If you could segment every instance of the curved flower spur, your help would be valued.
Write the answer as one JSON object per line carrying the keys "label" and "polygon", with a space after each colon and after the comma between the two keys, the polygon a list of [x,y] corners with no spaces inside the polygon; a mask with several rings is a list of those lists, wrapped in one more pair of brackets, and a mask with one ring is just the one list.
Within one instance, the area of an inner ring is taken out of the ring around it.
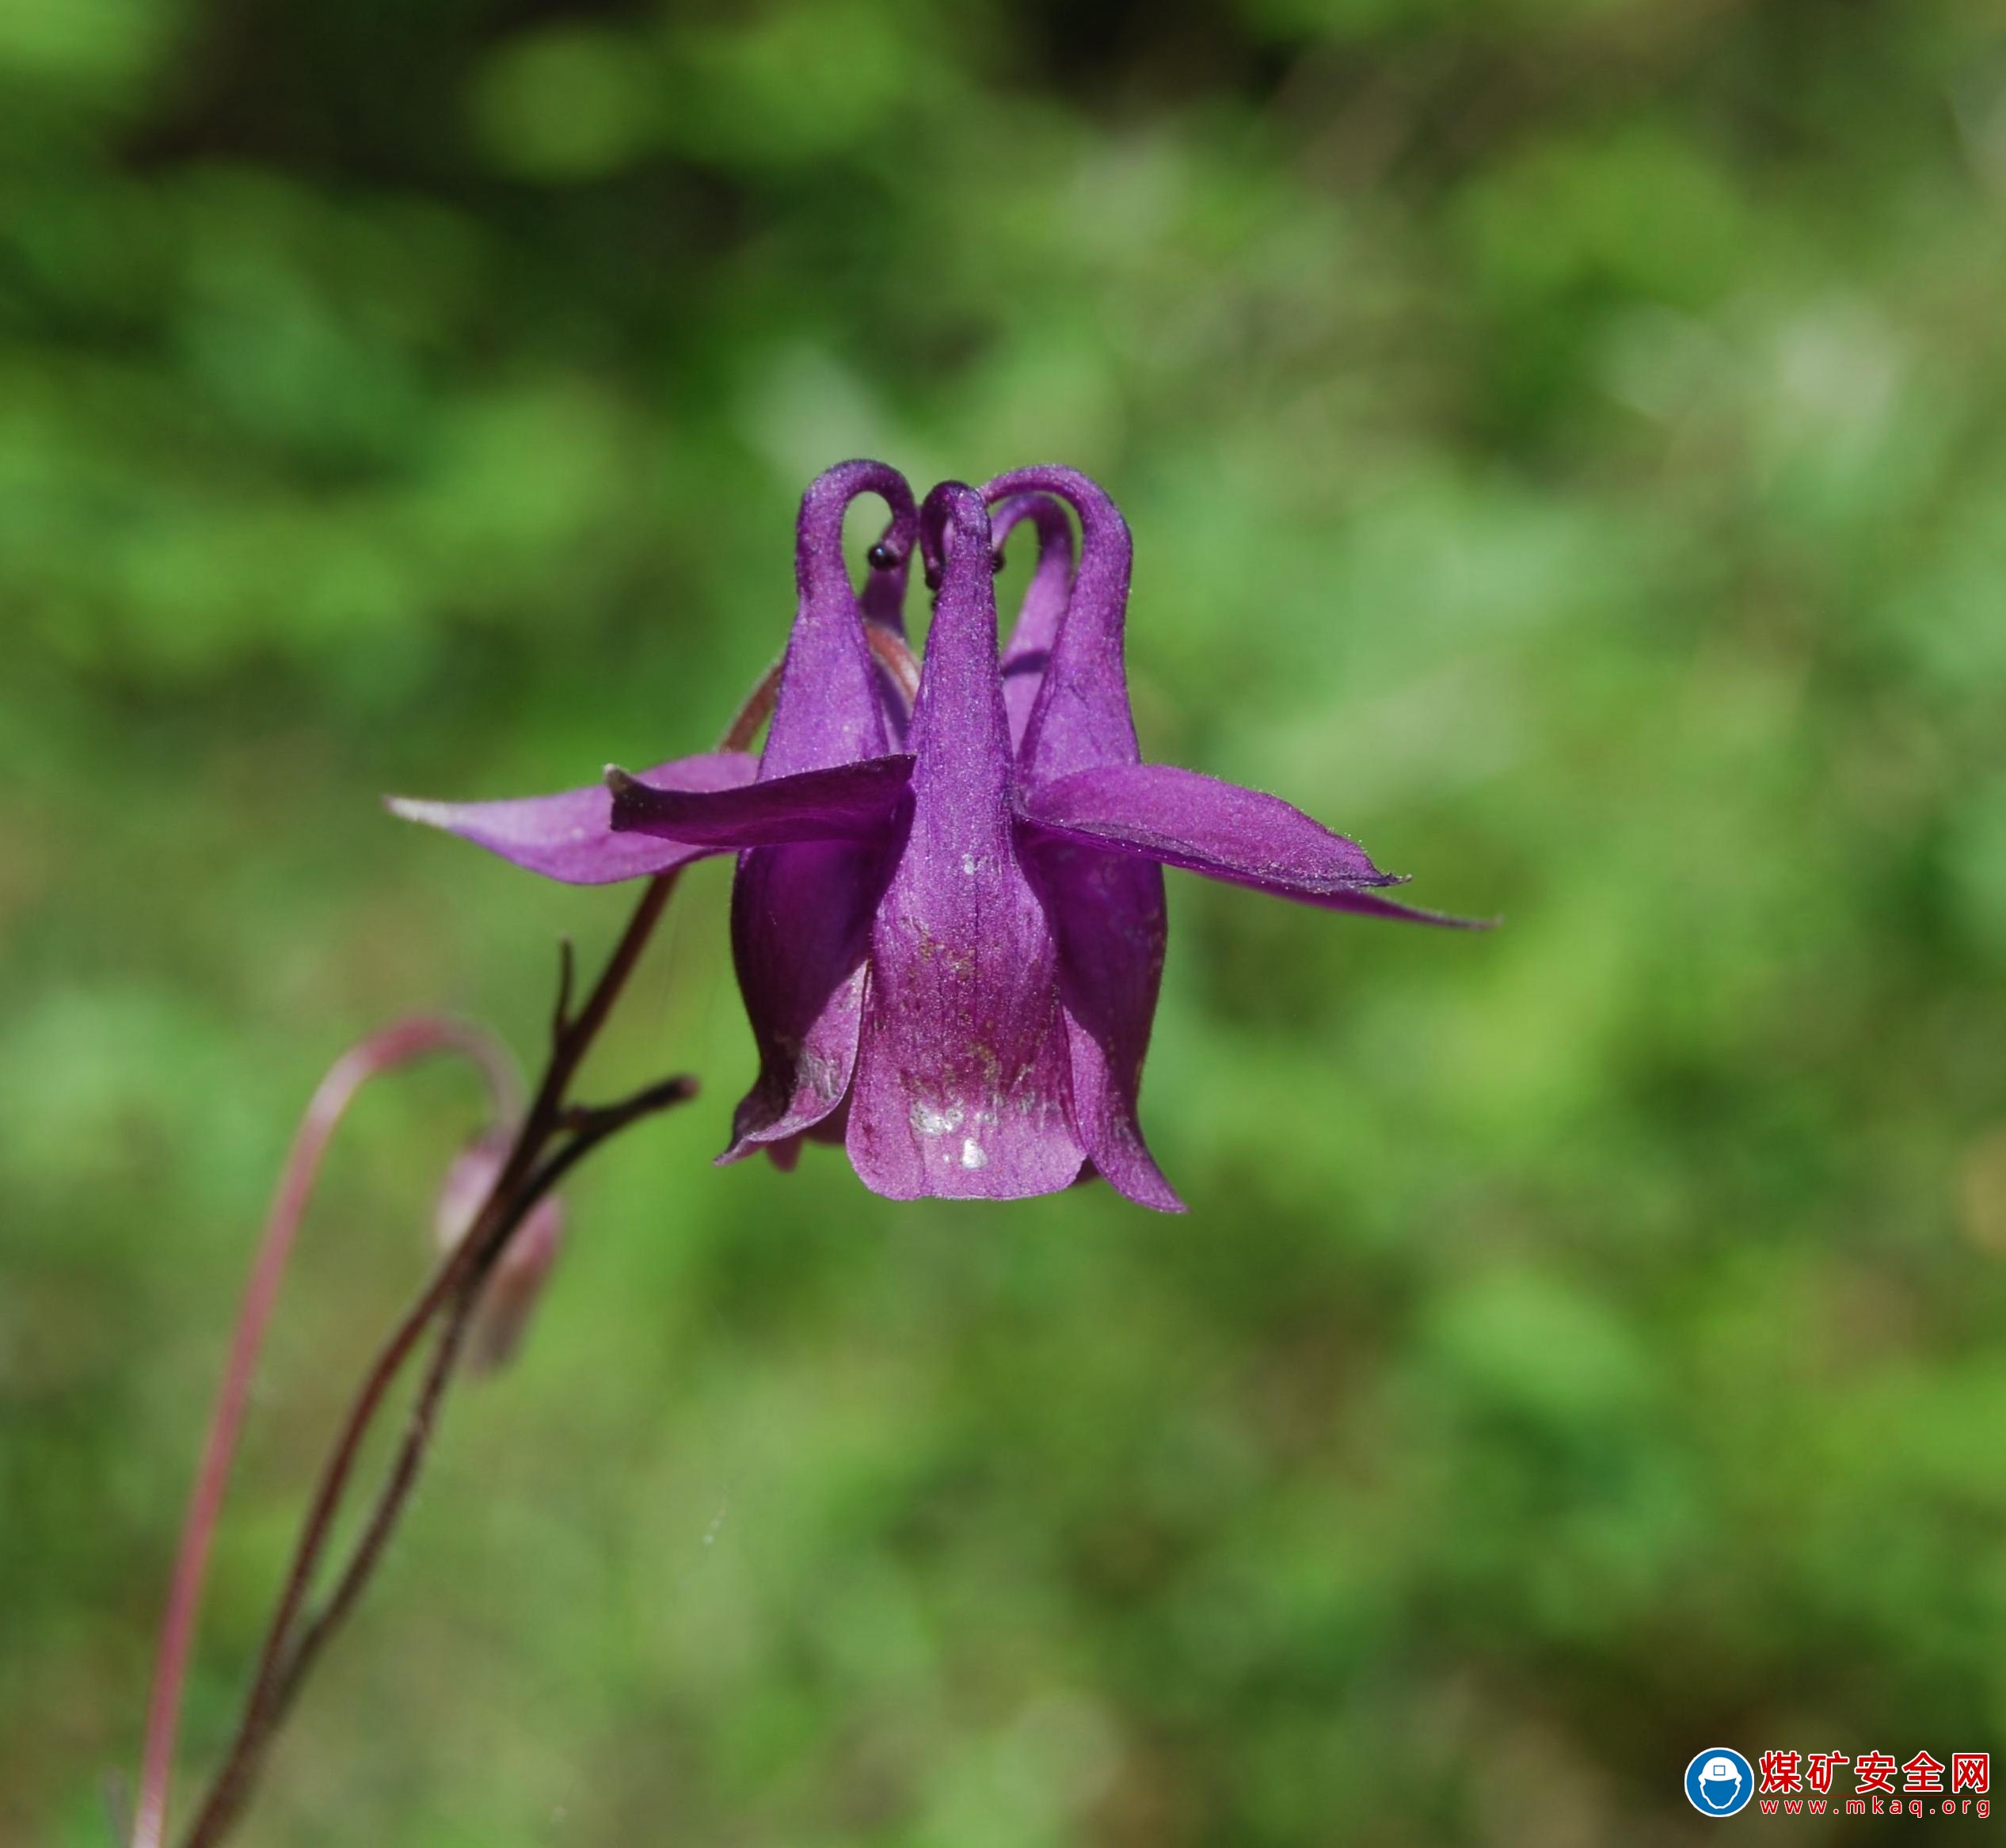
{"label": "curved flower spur", "polygon": [[[1132,548],[1119,511],[1086,476],[1054,467],[1018,471],[976,490],[943,483],[916,520],[904,481],[882,465],[855,462],[827,472],[804,497],[797,547],[799,602],[763,758],[728,751],[608,778],[614,795],[592,789],[515,803],[394,805],[546,875],[585,884],[645,875],[713,852],[740,852],[732,912],[735,961],[761,1059],[760,1076],[739,1107],[726,1161],[763,1148],[787,1164],[803,1134],[845,1141],[859,1178],[887,1196],[1016,1198],[1056,1190],[1098,1171],[1129,1198],[1164,1210],[1181,1205],[1150,1157],[1136,1111],[1167,936],[1161,867],[1167,863],[1324,908],[1452,924],[1378,895],[1395,882],[1355,844],[1275,798],[1140,759],[1127,695],[1122,640]],[[992,570],[999,537],[1027,519],[1037,526],[1041,554],[1015,633],[999,659]],[[912,683],[898,614],[916,526],[938,600],[908,723],[901,689]],[[893,512],[862,601],[851,591],[839,550],[843,509],[862,492],[881,494]],[[1070,532],[1055,495],[1079,516],[1080,561],[1073,570]]]}

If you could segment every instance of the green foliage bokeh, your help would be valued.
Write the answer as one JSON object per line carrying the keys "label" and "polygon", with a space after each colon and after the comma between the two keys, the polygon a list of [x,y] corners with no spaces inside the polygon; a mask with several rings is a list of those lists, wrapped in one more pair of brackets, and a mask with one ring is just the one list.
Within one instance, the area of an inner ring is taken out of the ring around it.
{"label": "green foliage bokeh", "polygon": [[[1508,920],[1481,939],[1342,920],[1174,876],[1172,951],[1144,1115],[1188,1217],[1155,1218],[1094,1189],[1000,1210],[877,1201],[825,1150],[794,1174],[709,1166],[751,1061],[728,966],[721,868],[691,879],[593,1076],[603,1091],[688,1068],[703,1099],[620,1143],[571,1190],[572,1242],[520,1365],[459,1397],[393,1564],[296,1718],[247,1842],[1210,1846],[1675,1842],[1697,1835],[1678,1778],[1700,1747],[2006,1751],[2006,29],[1977,1],[1237,0],[1237,5],[10,0],[0,6],[0,1840],[100,1843],[105,1768],[132,1762],[162,1585],[245,1259],[297,1108],[341,1046],[398,1012],[441,1005],[490,1018],[535,1056],[562,933],[609,941],[624,900],[557,889],[383,816],[379,793],[519,794],[702,748],[785,638],[794,497],[832,460],[875,453],[926,483],[1064,459],[1112,488],[1137,535],[1131,669],[1149,754],[1281,792],[1416,875],[1418,901]],[[317,1452],[370,1345],[422,1267],[428,1197],[478,1100],[447,1072],[398,1080],[361,1107],[308,1230],[226,1521],[190,1706],[185,1793],[224,1736]]]}

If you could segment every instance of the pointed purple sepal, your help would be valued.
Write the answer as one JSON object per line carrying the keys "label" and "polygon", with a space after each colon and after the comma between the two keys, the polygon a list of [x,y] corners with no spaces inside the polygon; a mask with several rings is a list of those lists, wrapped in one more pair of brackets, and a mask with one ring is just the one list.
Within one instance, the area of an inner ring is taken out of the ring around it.
{"label": "pointed purple sepal", "polygon": [[607,782],[612,794],[611,826],[615,833],[636,833],[718,852],[810,843],[881,843],[887,837],[910,778],[913,759],[908,754],[891,754],[834,767],[765,779],[736,789],[703,794],[658,788],[617,769],[608,770]]}
{"label": "pointed purple sepal", "polygon": [[1319,897],[1293,894],[1284,894],[1317,908],[1387,920],[1464,930],[1483,931],[1495,928],[1502,921],[1501,918],[1473,919],[1402,904],[1371,890],[1349,890]]}
{"label": "pointed purple sepal", "polygon": [[[713,847],[611,832],[611,796],[603,783],[546,796],[469,803],[451,803],[404,798],[387,798],[389,809],[401,817],[453,833],[527,870],[568,883],[595,886],[658,874],[719,850]],[[760,760],[748,753],[724,752],[675,760],[641,772],[634,781],[649,791],[710,794],[749,785],[758,773]]]}
{"label": "pointed purple sepal", "polygon": [[1401,878],[1380,871],[1361,848],[1277,798],[1172,766],[1136,764],[1083,770],[1025,793],[1024,817],[1041,832],[1091,847],[1127,853],[1285,897],[1315,901],[1368,888],[1402,883]]}

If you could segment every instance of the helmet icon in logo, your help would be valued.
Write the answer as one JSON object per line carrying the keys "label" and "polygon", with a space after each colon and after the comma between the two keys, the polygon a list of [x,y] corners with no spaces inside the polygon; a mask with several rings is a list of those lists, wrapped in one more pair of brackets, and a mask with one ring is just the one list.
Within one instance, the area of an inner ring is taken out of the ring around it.
{"label": "helmet icon in logo", "polygon": [[1705,1816],[1733,1816],[1744,1808],[1753,1795],[1753,1776],[1749,1761],[1741,1754],[1730,1748],[1714,1747],[1700,1752],[1688,1762],[1684,1776],[1684,1790],[1693,1808]]}

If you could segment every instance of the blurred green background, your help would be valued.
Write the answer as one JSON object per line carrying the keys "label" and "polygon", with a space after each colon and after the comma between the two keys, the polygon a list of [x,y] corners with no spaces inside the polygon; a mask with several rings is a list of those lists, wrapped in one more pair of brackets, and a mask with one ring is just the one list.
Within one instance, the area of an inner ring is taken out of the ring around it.
{"label": "blurred green background", "polygon": [[[106,1769],[131,1764],[173,1539],[248,1252],[299,1105],[344,1043],[405,1009],[465,1009],[535,1052],[561,932],[602,948],[626,899],[554,888],[380,814],[379,793],[520,794],[702,747],[785,637],[795,497],[828,462],[874,453],[927,482],[1059,459],[1110,486],[1138,538],[1130,659],[1149,754],[1284,792],[1417,878],[1418,901],[1509,920],[1482,939],[1342,920],[1172,875],[1173,946],[1144,1116],[1189,1217],[1155,1217],[1095,1189],[1001,1210],[881,1202],[823,1150],[794,1174],[708,1166],[752,1064],[725,948],[725,870],[692,878],[592,1076],[601,1094],[671,1068],[703,1075],[702,1100],[617,1145],[572,1189],[573,1243],[518,1368],[460,1396],[392,1564],[300,1711],[243,1839],[263,1843],[904,1845],[1655,1844],[1699,1838],[1679,1778],[1700,1747],[2006,1752],[2006,23],[1981,0],[1128,0],[569,6],[547,0],[0,0],[0,1840],[101,1844]],[[429,1192],[479,1107],[471,1082],[443,1070],[384,1085],[337,1150],[287,1297],[223,1534],[189,1715],[185,1797],[226,1732],[317,1454],[365,1354],[420,1271]]]}

